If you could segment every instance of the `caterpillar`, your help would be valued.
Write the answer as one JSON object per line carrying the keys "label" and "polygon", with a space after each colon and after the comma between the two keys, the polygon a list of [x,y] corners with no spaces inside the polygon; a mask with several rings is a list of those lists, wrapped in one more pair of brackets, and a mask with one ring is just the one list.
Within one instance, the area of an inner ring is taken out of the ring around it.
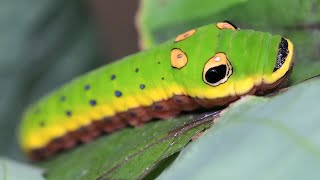
{"label": "caterpillar", "polygon": [[178,115],[182,111],[190,111],[200,108],[210,108],[218,106],[225,106],[245,95],[263,95],[283,86],[287,82],[293,67],[293,45],[289,40],[278,35],[272,35],[268,33],[250,30],[241,30],[230,22],[226,21],[190,30],[156,47],[126,57],[120,60],[87,73],[75,79],[29,106],[23,116],[19,131],[19,140],[22,150],[33,160],[40,160],[45,159],[65,149],[73,147],[80,142],[84,143],[92,140],[103,133],[110,133],[130,125],[137,127],[154,118],[164,119]]}

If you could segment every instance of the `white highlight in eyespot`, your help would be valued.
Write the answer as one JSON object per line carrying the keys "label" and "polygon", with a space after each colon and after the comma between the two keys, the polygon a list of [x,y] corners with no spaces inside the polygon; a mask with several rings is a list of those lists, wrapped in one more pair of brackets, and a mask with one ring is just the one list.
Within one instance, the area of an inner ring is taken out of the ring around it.
{"label": "white highlight in eyespot", "polygon": [[219,57],[215,57],[214,59],[216,62],[220,61],[221,58],[218,56]]}

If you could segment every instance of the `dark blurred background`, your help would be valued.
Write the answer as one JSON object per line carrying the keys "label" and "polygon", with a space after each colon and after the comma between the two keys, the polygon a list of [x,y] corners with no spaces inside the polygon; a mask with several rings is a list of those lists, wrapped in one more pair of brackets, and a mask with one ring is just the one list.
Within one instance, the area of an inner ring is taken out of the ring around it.
{"label": "dark blurred background", "polygon": [[6,156],[15,159],[19,159],[24,158],[19,150],[17,142],[17,129],[23,112],[28,105],[64,83],[68,82],[74,77],[82,74],[97,67],[138,51],[137,31],[135,28],[135,15],[138,8],[138,1],[110,0],[92,0],[84,1],[72,0],[68,1],[60,0],[53,1],[45,0],[33,0],[23,1],[13,0],[11,1],[1,1],[0,10],[0,115],[0,156]]}
{"label": "dark blurred background", "polygon": [[88,0],[88,6],[90,13],[99,30],[99,34],[101,35],[102,46],[104,50],[104,55],[112,59],[117,59],[129,54],[131,54],[138,51],[138,40],[137,31],[135,27],[135,22],[136,12],[138,8],[138,0],[130,1],[121,0],[119,1],[113,0],[109,1],[103,0]]}

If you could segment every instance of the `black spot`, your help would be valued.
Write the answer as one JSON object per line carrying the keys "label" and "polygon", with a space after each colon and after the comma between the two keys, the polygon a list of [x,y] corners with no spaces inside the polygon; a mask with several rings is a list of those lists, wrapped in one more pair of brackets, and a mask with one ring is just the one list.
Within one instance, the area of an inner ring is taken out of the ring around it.
{"label": "black spot", "polygon": [[89,90],[90,89],[90,85],[85,85],[84,88],[85,90]]}
{"label": "black spot", "polygon": [[141,88],[142,90],[145,89],[145,85],[143,84],[141,84],[140,86],[140,90]]}
{"label": "black spot", "polygon": [[97,101],[95,100],[90,100],[89,102],[91,106],[95,106],[97,103]]}
{"label": "black spot", "polygon": [[136,68],[135,71],[136,73],[139,72],[139,68]]}
{"label": "black spot", "polygon": [[158,61],[158,64],[160,64],[160,61]]}
{"label": "black spot", "polygon": [[65,96],[61,96],[60,99],[60,101],[64,102],[66,99],[66,97]]}
{"label": "black spot", "polygon": [[113,74],[114,75],[111,75],[110,79],[113,80],[117,77]]}
{"label": "black spot", "polygon": [[209,68],[205,74],[205,78],[207,82],[213,84],[218,82],[223,79],[226,75],[227,70],[227,66],[225,65],[218,65],[220,66],[212,67],[210,69]]}
{"label": "black spot", "polygon": [[161,79],[164,80],[166,78],[162,77]]}
{"label": "black spot", "polygon": [[72,116],[72,112],[68,110],[67,112],[66,110],[66,114],[69,118],[70,117]]}
{"label": "black spot", "polygon": [[40,123],[39,121],[39,126],[44,127],[45,126],[45,122],[41,121]]}
{"label": "black spot", "polygon": [[117,97],[121,97],[122,96],[122,92],[117,90],[116,92],[115,90],[115,96]]}

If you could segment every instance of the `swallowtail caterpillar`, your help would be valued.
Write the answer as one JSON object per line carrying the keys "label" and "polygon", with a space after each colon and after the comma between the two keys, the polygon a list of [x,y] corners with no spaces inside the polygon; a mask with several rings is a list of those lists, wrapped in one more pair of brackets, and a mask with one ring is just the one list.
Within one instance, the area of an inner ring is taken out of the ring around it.
{"label": "swallowtail caterpillar", "polygon": [[64,149],[70,148],[81,142],[88,142],[104,132],[109,133],[129,125],[134,126],[139,126],[153,118],[168,118],[176,115],[183,111],[189,111],[199,108],[209,108],[217,106],[225,106],[247,94],[263,95],[282,86],[288,79],[293,66],[293,45],[289,40],[277,35],[250,30],[241,30],[229,22],[221,22],[216,24],[212,24],[188,31],[171,40],[151,49],[126,57],[109,65],[103,66],[82,76],[77,78],[43,98],[38,102],[30,106],[25,113],[21,124],[19,137],[22,149],[32,160],[40,160],[48,157]]}

